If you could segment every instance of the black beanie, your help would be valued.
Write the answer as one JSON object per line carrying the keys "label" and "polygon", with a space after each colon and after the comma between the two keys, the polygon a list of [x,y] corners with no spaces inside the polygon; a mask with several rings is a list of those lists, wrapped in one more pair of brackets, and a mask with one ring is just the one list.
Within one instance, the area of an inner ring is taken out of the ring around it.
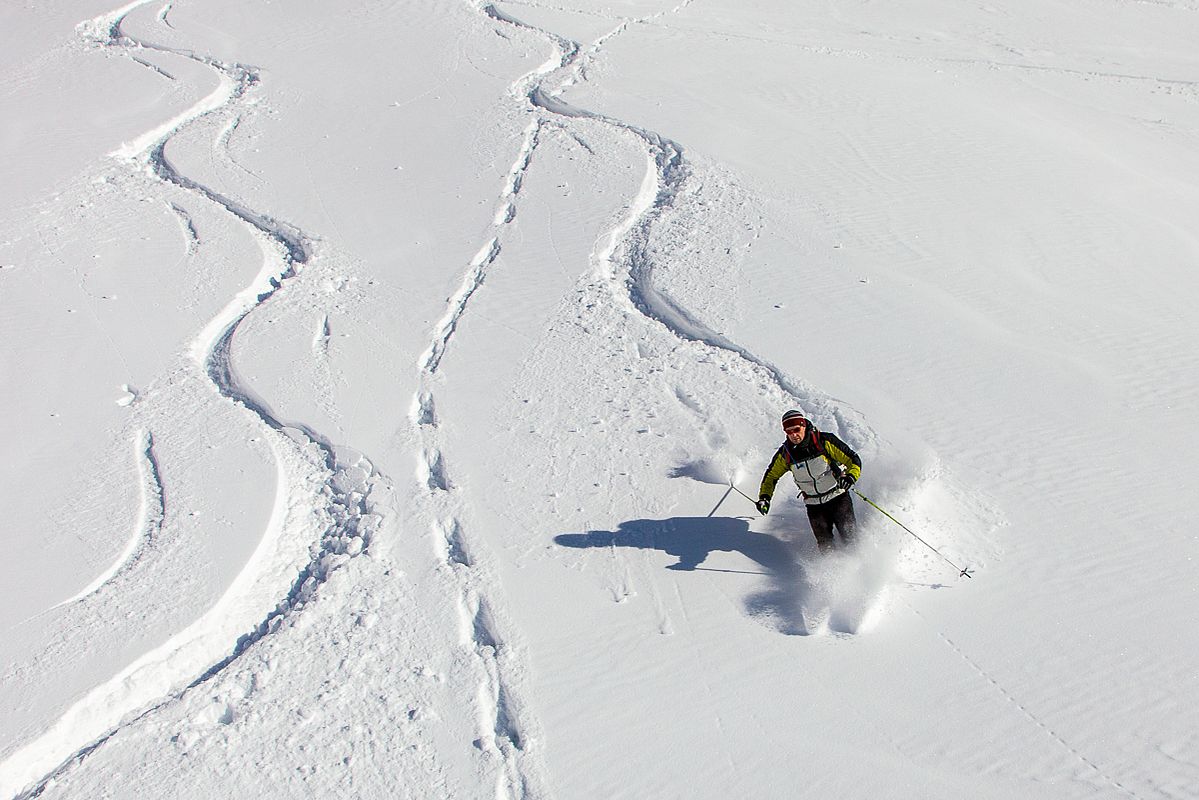
{"label": "black beanie", "polygon": [[788,422],[795,420],[802,420],[806,423],[807,421],[802,412],[793,409],[784,413],[782,417],[782,424],[785,429],[788,425]]}

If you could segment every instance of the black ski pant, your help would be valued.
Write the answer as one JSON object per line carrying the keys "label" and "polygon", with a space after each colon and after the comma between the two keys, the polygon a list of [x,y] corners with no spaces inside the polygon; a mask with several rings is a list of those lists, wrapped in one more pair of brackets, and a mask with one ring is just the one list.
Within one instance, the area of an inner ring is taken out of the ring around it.
{"label": "black ski pant", "polygon": [[839,532],[844,546],[850,546],[855,542],[856,520],[851,498],[848,491],[822,504],[807,505],[807,510],[809,521],[821,552],[825,552],[837,548],[834,536],[834,528]]}

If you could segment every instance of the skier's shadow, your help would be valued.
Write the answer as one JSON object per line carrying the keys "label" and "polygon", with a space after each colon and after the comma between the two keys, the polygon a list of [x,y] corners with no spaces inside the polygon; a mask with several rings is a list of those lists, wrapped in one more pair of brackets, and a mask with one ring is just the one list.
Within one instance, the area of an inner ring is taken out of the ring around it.
{"label": "skier's shadow", "polygon": [[717,517],[676,517],[663,520],[642,519],[622,522],[616,531],[596,531],[560,534],[553,539],[558,545],[575,548],[601,548],[628,547],[659,550],[676,557],[679,561],[665,568],[676,570],[710,570],[701,566],[712,551],[739,552],[759,566],[761,570],[714,569],[709,571],[756,574],[765,576],[767,586],[745,597],[745,612],[782,632],[790,634],[807,634],[802,611],[810,583],[798,556],[798,546],[770,535],[750,531],[746,519]]}

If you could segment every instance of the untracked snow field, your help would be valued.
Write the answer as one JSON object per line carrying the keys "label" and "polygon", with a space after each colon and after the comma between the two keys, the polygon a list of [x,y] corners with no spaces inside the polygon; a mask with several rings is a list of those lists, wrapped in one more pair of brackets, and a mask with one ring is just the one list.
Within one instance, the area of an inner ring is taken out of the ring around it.
{"label": "untracked snow field", "polygon": [[[1193,492],[1199,476],[1199,4],[1198,0],[816,1],[156,0],[72,1],[0,8],[0,412],[3,578],[0,595],[0,798],[1143,798],[1199,798],[1199,520]],[[862,455],[861,491],[916,535],[857,499],[858,551],[821,557],[787,477],[764,518],[751,505],[788,408],[799,408]]]}

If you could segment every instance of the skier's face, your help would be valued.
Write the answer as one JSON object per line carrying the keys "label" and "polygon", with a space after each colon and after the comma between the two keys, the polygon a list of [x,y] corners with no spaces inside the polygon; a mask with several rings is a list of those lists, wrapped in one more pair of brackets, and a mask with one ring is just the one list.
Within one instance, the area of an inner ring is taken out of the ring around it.
{"label": "skier's face", "polygon": [[785,430],[788,440],[794,444],[799,444],[803,439],[807,431],[807,425],[806,421],[800,421],[798,422],[790,422],[788,426]]}

